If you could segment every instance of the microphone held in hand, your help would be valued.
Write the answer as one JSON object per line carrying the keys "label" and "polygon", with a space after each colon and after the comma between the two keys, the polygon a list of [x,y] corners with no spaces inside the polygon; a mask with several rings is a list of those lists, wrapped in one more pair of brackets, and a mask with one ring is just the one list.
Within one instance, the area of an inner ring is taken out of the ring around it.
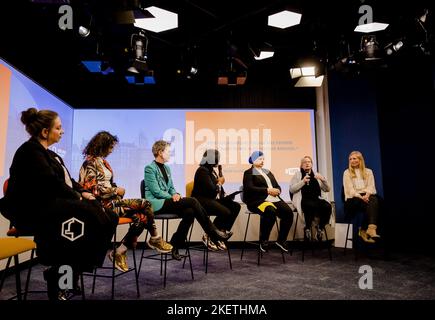
{"label": "microphone held in hand", "polygon": [[[225,197],[225,192],[221,184],[219,187],[219,198],[222,199]],[[219,177],[223,177],[222,169],[222,165],[218,165],[218,175]]]}
{"label": "microphone held in hand", "polygon": [[309,172],[306,171],[306,177],[308,177],[308,181],[307,179],[306,185],[309,185],[310,177]]}

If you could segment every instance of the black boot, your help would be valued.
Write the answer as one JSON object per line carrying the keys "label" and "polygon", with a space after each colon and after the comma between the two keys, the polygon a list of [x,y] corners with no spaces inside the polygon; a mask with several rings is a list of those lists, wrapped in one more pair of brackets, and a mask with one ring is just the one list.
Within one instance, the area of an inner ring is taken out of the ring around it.
{"label": "black boot", "polygon": [[73,285],[72,294],[75,295],[81,295],[82,293],[82,289],[79,283],[80,278],[80,274],[79,272],[74,270],[73,273]]}
{"label": "black boot", "polygon": [[43,271],[43,275],[44,279],[47,283],[47,291],[48,299],[51,300],[67,300],[65,292],[62,290],[60,290],[58,282],[59,280],[59,272],[58,274],[59,267],[53,266]]}

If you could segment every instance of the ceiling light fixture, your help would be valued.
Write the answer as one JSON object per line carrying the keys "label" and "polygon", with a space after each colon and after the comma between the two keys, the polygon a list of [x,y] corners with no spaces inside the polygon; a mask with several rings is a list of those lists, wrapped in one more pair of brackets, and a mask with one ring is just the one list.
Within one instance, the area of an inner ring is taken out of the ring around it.
{"label": "ceiling light fixture", "polygon": [[285,10],[268,16],[268,25],[274,27],[283,29],[291,27],[300,24],[302,14],[301,14],[287,10]]}
{"label": "ceiling light fixture", "polygon": [[385,23],[371,22],[373,23],[362,24],[355,27],[354,31],[356,32],[367,33],[371,33],[385,30],[385,29],[390,25]]}
{"label": "ceiling light fixture", "polygon": [[157,33],[173,29],[178,28],[178,14],[155,6],[151,6],[144,9],[152,15],[152,17],[147,17],[143,18],[143,14],[137,13],[135,11],[135,19],[134,26],[143,29],[155,32]]}

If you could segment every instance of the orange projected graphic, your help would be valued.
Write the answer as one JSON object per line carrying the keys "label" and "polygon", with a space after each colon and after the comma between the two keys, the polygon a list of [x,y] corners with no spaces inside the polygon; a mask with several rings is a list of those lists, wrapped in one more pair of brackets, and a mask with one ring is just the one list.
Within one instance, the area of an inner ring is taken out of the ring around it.
{"label": "orange projected graphic", "polygon": [[194,174],[205,150],[209,148],[218,149],[221,155],[220,162],[223,166],[223,171],[227,182],[241,183],[244,172],[250,165],[248,161],[251,151],[262,150],[265,155],[265,167],[271,170],[279,181],[288,181],[293,173],[292,169],[299,167],[301,158],[305,155],[313,156],[313,132],[311,120],[311,113],[307,111],[285,112],[257,112],[253,111],[245,112],[211,112],[205,111],[201,112],[186,112],[185,161],[185,173],[186,181],[193,180]]}
{"label": "orange projected graphic", "polygon": [[8,120],[9,107],[10,89],[10,81],[12,72],[4,65],[0,64],[0,176],[4,176],[4,167],[6,147],[7,132]]}

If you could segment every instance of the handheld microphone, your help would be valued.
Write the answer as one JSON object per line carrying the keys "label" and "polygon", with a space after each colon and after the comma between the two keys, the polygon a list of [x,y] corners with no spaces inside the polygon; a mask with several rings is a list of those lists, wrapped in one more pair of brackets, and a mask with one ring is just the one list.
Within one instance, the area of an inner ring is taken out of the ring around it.
{"label": "handheld microphone", "polygon": [[[305,172],[307,177],[308,175],[309,177],[309,172],[308,171]],[[309,179],[306,183],[306,185],[309,185]]]}
{"label": "handheld microphone", "polygon": [[[222,199],[225,197],[225,192],[222,186],[223,185],[219,185],[219,198]],[[223,177],[222,169],[222,165],[218,165],[218,175],[219,177]]]}

